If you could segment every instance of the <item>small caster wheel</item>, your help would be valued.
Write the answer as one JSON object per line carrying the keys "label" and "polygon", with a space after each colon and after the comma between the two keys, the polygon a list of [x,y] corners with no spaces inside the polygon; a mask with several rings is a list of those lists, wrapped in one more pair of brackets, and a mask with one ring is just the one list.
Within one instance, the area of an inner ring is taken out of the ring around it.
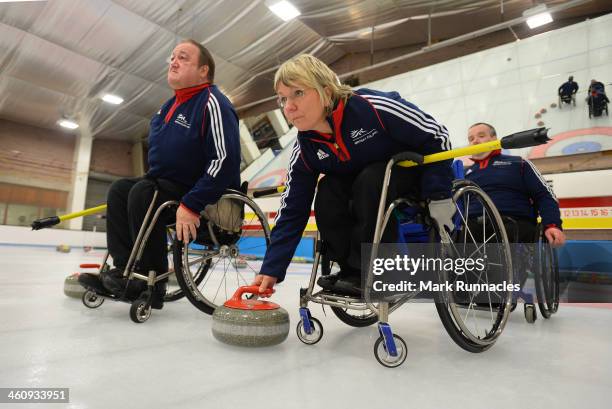
{"label": "small caster wheel", "polygon": [[95,292],[88,290],[83,294],[82,298],[82,302],[86,307],[94,309],[100,307],[104,302],[104,298],[98,295]]}
{"label": "small caster wheel", "polygon": [[133,322],[138,323],[143,323],[149,319],[151,315],[151,306],[147,304],[147,299],[139,298],[132,303],[130,310],[130,317]]}
{"label": "small caster wheel", "polygon": [[378,362],[382,365],[389,368],[394,368],[399,366],[406,360],[407,354],[407,346],[404,340],[399,336],[393,333],[393,337],[396,347],[396,355],[394,356],[390,355],[385,344],[384,339],[382,336],[378,338],[374,345],[374,354]]}
{"label": "small caster wheel", "polygon": [[308,345],[313,345],[320,341],[323,335],[323,328],[321,323],[318,319],[310,317],[311,334],[308,334],[305,330],[304,325],[302,320],[299,321],[296,328],[296,332],[298,337],[300,341]]}
{"label": "small caster wheel", "polygon": [[524,312],[525,318],[528,323],[532,324],[536,321],[537,317],[537,316],[534,304],[525,304],[524,308]]}

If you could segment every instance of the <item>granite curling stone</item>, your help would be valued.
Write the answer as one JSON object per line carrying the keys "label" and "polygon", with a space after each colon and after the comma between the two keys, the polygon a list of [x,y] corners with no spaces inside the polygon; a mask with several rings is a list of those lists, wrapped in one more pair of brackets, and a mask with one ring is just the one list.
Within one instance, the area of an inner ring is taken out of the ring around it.
{"label": "granite curling stone", "polygon": [[[250,347],[272,346],[283,342],[288,336],[290,325],[288,312],[273,302],[251,299],[242,299],[243,294],[248,293],[260,295],[258,286],[243,286],[238,289],[231,299],[225,302],[223,306],[216,308],[213,314],[212,332],[214,337],[221,342],[232,345]],[[274,290],[268,290],[265,295],[271,295]]]}
{"label": "granite curling stone", "polygon": [[80,273],[75,273],[70,275],[65,279],[64,284],[64,294],[69,297],[81,299],[86,290],[82,287],[78,281],[78,277]]}

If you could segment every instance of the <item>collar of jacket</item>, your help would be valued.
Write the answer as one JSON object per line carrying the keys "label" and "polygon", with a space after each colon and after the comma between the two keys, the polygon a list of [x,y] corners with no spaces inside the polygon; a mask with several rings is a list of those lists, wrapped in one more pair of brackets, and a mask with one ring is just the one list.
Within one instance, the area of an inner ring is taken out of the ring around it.
{"label": "collar of jacket", "polygon": [[497,149],[492,151],[485,157],[481,159],[471,158],[475,163],[479,165],[479,169],[483,169],[487,167],[489,163],[490,159],[501,154],[501,150]]}
{"label": "collar of jacket", "polygon": [[342,162],[350,159],[350,155],[347,149],[342,136],[341,129],[344,114],[345,104],[343,100],[339,100],[337,103],[330,116],[325,117],[333,131],[333,134],[322,133],[318,131],[313,132],[322,137],[327,141],[332,142],[334,146],[332,149]]}
{"label": "collar of jacket", "polygon": [[180,89],[175,90],[175,100],[164,119],[167,124],[178,106],[192,98],[192,97],[211,85],[210,83],[206,83],[191,87]]}

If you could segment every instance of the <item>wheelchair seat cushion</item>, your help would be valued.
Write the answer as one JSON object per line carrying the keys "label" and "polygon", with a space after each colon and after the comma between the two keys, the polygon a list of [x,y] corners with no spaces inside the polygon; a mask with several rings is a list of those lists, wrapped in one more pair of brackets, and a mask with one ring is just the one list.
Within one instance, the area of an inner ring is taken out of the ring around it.
{"label": "wheelchair seat cushion", "polygon": [[223,230],[230,232],[237,233],[241,231],[244,215],[244,210],[241,202],[227,198],[222,198],[216,203],[208,206],[203,210],[202,215],[208,220],[212,221],[215,225]]}

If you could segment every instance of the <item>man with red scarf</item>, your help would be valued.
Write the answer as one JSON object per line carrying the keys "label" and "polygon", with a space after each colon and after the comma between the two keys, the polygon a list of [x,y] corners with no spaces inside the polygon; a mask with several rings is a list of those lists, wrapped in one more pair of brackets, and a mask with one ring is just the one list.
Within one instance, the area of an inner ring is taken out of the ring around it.
{"label": "man with red scarf", "polygon": [[[195,40],[184,40],[175,47],[171,55],[167,75],[167,82],[176,94],[164,104],[150,122],[148,159],[149,169],[145,177],[122,179],[113,183],[108,191],[107,210],[107,245],[115,267],[97,277],[82,274],[79,281],[86,287],[119,295],[124,291],[126,283],[123,273],[136,238],[157,186],[159,190],[156,207],[169,200],[180,200],[180,206],[175,214],[177,238],[187,243],[190,238],[195,238],[199,222],[199,214],[207,205],[216,203],[227,188],[238,189],[240,184],[240,147],[238,118],[231,103],[214,84],[215,63],[208,50]],[[161,221],[155,225],[136,270],[146,275],[152,270],[160,274],[168,270],[165,223]],[[152,302],[152,308],[162,308],[166,282],[159,282],[155,287]],[[128,297],[137,295],[144,289],[145,281],[133,280],[128,289]]]}
{"label": "man with red scarf", "polygon": [[[510,240],[525,243],[532,242],[535,237],[537,217],[541,217],[545,235],[549,243],[554,247],[562,246],[565,242],[565,235],[562,230],[559,206],[556,198],[552,190],[535,167],[529,160],[517,156],[503,155],[500,150],[475,155],[471,158],[475,163],[466,170],[465,178],[475,182],[489,195],[502,216],[510,216],[516,223],[505,223]],[[497,139],[496,129],[488,123],[476,123],[468,129],[468,141],[472,146]],[[477,209],[470,209],[470,213],[477,214]]]}

